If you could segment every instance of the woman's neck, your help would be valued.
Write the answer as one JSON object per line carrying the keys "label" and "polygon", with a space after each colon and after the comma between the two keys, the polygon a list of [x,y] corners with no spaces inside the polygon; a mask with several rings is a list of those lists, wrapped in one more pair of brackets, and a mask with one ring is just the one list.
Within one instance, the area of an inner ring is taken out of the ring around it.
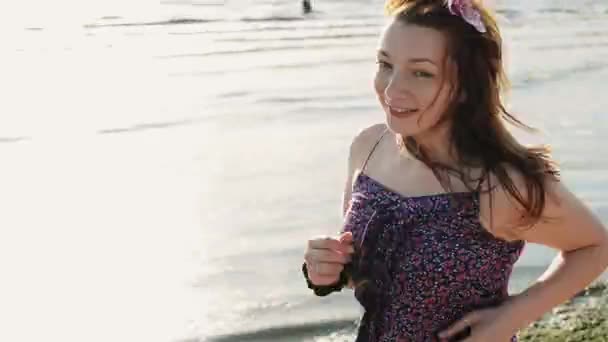
{"label": "woman's neck", "polygon": [[457,154],[452,145],[449,136],[449,126],[447,123],[418,135],[412,137],[416,143],[419,149],[423,151],[428,161],[451,167],[458,168],[458,163]]}

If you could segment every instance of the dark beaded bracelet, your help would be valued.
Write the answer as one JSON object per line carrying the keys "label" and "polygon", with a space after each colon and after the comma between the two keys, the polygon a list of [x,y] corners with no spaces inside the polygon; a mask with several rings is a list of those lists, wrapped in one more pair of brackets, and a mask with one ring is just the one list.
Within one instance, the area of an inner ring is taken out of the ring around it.
{"label": "dark beaded bracelet", "polygon": [[334,292],[340,292],[348,283],[348,274],[346,268],[340,273],[340,277],[336,283],[329,285],[314,285],[309,278],[306,263],[303,263],[302,268],[302,272],[307,283],[308,288],[313,290],[314,294],[318,296],[326,296]]}

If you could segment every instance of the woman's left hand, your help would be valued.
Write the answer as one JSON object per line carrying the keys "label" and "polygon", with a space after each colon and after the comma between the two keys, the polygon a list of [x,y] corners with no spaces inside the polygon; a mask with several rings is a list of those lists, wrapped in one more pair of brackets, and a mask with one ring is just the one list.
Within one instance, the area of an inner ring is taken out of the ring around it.
{"label": "woman's left hand", "polygon": [[494,307],[496,308],[484,309],[472,312],[468,314],[453,324],[447,329],[439,333],[440,341],[446,341],[464,332],[470,326],[470,334],[464,339],[459,341],[466,342],[507,342],[511,341],[512,337],[518,330],[509,324],[511,320],[505,316],[504,307]]}

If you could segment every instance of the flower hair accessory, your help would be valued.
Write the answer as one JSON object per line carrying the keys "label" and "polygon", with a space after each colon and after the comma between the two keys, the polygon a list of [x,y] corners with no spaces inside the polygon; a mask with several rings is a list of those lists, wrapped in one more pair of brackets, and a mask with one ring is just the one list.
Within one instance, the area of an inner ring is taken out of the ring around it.
{"label": "flower hair accessory", "polygon": [[471,25],[478,31],[481,33],[486,33],[486,28],[481,19],[481,16],[478,10],[473,7],[472,0],[447,0],[447,6],[451,14],[462,17],[465,21]]}

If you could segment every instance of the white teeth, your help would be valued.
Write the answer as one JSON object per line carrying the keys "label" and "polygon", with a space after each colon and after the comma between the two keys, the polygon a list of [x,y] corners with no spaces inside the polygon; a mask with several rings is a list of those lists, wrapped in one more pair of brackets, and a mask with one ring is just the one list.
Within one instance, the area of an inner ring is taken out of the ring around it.
{"label": "white teeth", "polygon": [[416,109],[404,108],[399,108],[390,106],[391,109],[399,113],[408,113],[416,111]]}

